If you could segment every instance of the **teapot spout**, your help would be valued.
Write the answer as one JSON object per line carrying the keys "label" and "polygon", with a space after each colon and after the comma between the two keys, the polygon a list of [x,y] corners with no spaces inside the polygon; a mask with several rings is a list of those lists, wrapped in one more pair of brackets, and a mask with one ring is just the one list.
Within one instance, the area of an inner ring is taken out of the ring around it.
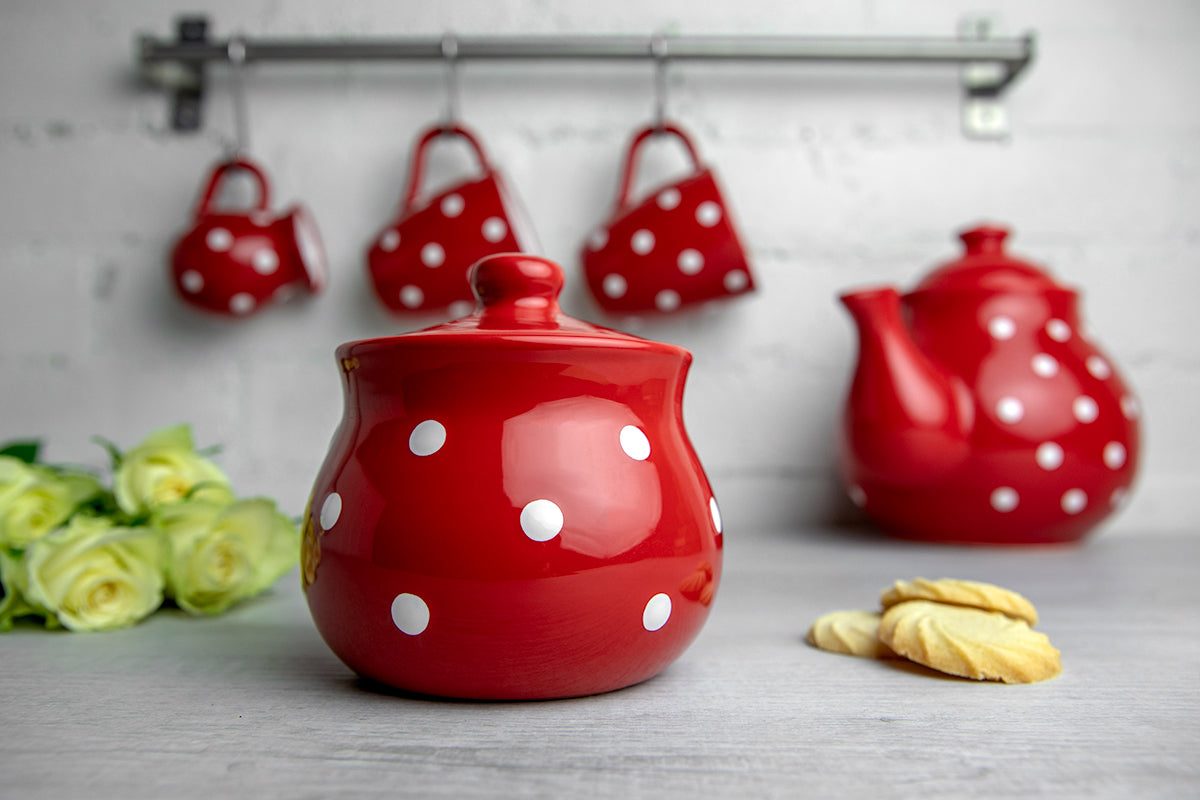
{"label": "teapot spout", "polygon": [[842,433],[842,465],[847,478],[854,483],[882,482],[894,485],[918,484],[937,479],[958,467],[968,456],[975,406],[964,382],[935,363],[917,347],[903,318],[900,297],[893,287],[881,287],[843,294],[840,299],[853,318],[858,330],[860,346],[858,360],[845,410]]}

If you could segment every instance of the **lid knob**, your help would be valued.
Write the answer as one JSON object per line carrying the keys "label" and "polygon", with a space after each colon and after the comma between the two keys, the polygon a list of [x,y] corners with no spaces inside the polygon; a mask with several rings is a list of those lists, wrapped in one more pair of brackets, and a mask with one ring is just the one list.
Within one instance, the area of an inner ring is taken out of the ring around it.
{"label": "lid knob", "polygon": [[1010,233],[1006,227],[991,225],[983,225],[966,231],[960,234],[960,238],[966,246],[967,255],[1002,253],[1003,249],[1003,243]]}
{"label": "lid knob", "polygon": [[554,320],[559,314],[557,299],[564,285],[564,275],[559,265],[547,259],[523,254],[509,253],[487,256],[472,267],[471,282],[475,294],[489,316],[501,315],[525,323]]}

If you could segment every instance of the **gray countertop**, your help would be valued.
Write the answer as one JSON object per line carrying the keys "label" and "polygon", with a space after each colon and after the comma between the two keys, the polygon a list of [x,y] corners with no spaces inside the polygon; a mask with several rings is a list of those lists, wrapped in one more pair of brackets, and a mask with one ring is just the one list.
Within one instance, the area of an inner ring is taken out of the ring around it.
{"label": "gray countertop", "polygon": [[[420,797],[731,796],[766,797],[1199,797],[1200,777],[1200,535],[1096,536],[1081,547],[1018,549],[954,548],[909,544],[854,532],[820,531],[727,532],[724,576],[710,620],[694,645],[664,673],[641,685],[602,696],[537,703],[455,702],[380,693],[359,682],[325,647],[312,625],[294,573],[268,594],[211,621],[163,611],[133,629],[105,634],[67,634],[22,627],[0,639],[0,798]],[[828,654],[805,645],[803,635],[814,617],[838,608],[871,608],[892,580],[919,576],[979,579],[1015,589],[1036,603],[1040,628],[1062,652],[1064,674],[1045,683],[1012,686],[944,677],[918,666]]]}

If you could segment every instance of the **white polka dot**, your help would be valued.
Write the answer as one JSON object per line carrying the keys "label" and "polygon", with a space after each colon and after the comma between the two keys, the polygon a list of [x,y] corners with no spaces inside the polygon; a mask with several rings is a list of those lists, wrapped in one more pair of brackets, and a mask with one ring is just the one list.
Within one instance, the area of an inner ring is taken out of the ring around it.
{"label": "white polka dot", "polygon": [[465,208],[465,202],[462,196],[456,193],[452,193],[443,198],[440,204],[440,209],[444,216],[451,218],[459,216]]}
{"label": "white polka dot", "polygon": [[655,306],[661,311],[672,311],[678,308],[681,303],[681,299],[678,293],[673,290],[666,289],[657,293],[655,297]]}
{"label": "white polka dot", "polygon": [[987,328],[990,335],[997,340],[1006,340],[1010,339],[1015,335],[1016,329],[1016,323],[1008,316],[1000,315],[989,320],[987,324]]}
{"label": "white polka dot", "polygon": [[520,516],[520,525],[526,536],[534,541],[543,542],[548,541],[558,535],[562,529],[564,522],[564,518],[561,509],[552,501],[545,499],[537,499],[524,506]]}
{"label": "white polka dot", "polygon": [[1133,420],[1137,418],[1140,414],[1140,404],[1136,397],[1129,395],[1124,395],[1119,402],[1123,413],[1128,419]]}
{"label": "white polka dot", "polygon": [[508,227],[506,221],[498,217],[489,217],[483,223],[481,229],[482,236],[489,242],[496,243],[504,239],[508,232]]}
{"label": "white polka dot", "polygon": [[1077,514],[1083,510],[1087,504],[1087,494],[1081,489],[1075,488],[1069,490],[1063,494],[1060,503],[1063,511],[1072,515]]}
{"label": "white polka dot", "polygon": [[401,593],[394,598],[391,605],[391,616],[396,627],[402,632],[408,635],[413,636],[420,634],[427,629],[430,619],[430,609],[424,600],[416,595],[408,593]]}
{"label": "white polka dot", "polygon": [[866,491],[860,486],[856,484],[850,486],[848,489],[848,493],[849,497],[854,504],[859,507],[864,507],[867,500]]}
{"label": "white polka dot", "polygon": [[423,457],[431,455],[439,451],[445,443],[447,435],[446,428],[436,420],[425,420],[414,427],[409,439],[409,449],[415,455]]}
{"label": "white polka dot", "polygon": [[1008,487],[999,487],[992,492],[990,496],[990,504],[997,512],[1006,513],[1015,509],[1019,502],[1019,496],[1015,489]]}
{"label": "white polka dot", "polygon": [[448,312],[451,317],[456,319],[468,315],[473,311],[474,307],[470,301],[461,300],[452,302],[448,308]]}
{"label": "white polka dot", "polygon": [[1024,415],[1024,407],[1019,399],[1012,397],[1005,397],[1000,399],[996,406],[996,413],[1000,420],[1009,424],[1014,424],[1020,421]]}
{"label": "white polka dot", "polygon": [[713,522],[714,528],[718,534],[723,533],[723,523],[721,514],[715,497],[710,497],[709,506],[710,515]]}
{"label": "white polka dot", "polygon": [[659,193],[656,199],[657,205],[664,210],[670,210],[676,208],[679,204],[681,200],[681,195],[678,189],[674,188],[668,188]]}
{"label": "white polka dot", "polygon": [[655,237],[651,231],[644,229],[638,229],[632,236],[630,242],[631,249],[637,254],[644,255],[653,250],[655,243]]}
{"label": "white polka dot", "polygon": [[233,237],[230,231],[224,228],[219,227],[211,229],[207,234],[205,240],[207,246],[212,250],[216,252],[224,252],[231,248],[233,241]]}
{"label": "white polka dot", "polygon": [[1064,452],[1061,446],[1053,442],[1045,442],[1038,446],[1035,456],[1037,464],[1042,468],[1048,471],[1056,469],[1063,463],[1064,457]]}
{"label": "white polka dot", "polygon": [[715,225],[720,221],[722,214],[721,207],[716,203],[712,201],[705,201],[697,207],[695,215],[699,224],[705,227],[711,227]]}
{"label": "white polka dot", "polygon": [[1127,457],[1127,452],[1125,446],[1119,442],[1113,441],[1106,444],[1103,450],[1103,462],[1111,469],[1116,470],[1120,468],[1125,464]]}
{"label": "white polka dot", "polygon": [[273,249],[263,247],[256,251],[252,257],[252,266],[255,271],[263,275],[268,275],[273,273],[279,268],[279,260],[277,255]]}
{"label": "white polka dot", "polygon": [[1086,359],[1085,364],[1087,371],[1094,377],[1100,380],[1104,380],[1110,377],[1112,373],[1111,368],[1103,357],[1096,355],[1092,355]]}
{"label": "white polka dot", "polygon": [[186,270],[181,274],[180,279],[181,285],[184,290],[190,293],[198,293],[205,287],[205,281],[203,275],[199,272],[195,270]]}
{"label": "white polka dot", "polygon": [[1048,336],[1052,339],[1059,342],[1065,342],[1070,338],[1071,334],[1070,326],[1063,320],[1055,318],[1048,321],[1046,325],[1046,331]]}
{"label": "white polka dot", "polygon": [[1083,423],[1090,423],[1097,419],[1098,415],[1098,406],[1096,402],[1093,398],[1086,396],[1079,396],[1073,401],[1072,408],[1073,413],[1076,419]]}
{"label": "white polka dot", "polygon": [[423,246],[420,253],[420,258],[423,264],[428,267],[433,268],[439,267],[445,261],[445,252],[443,247],[439,244],[435,242],[430,242]]}
{"label": "white polka dot", "polygon": [[627,283],[624,277],[619,274],[611,273],[604,277],[602,284],[602,290],[606,296],[613,299],[617,299],[624,296],[627,290]]}
{"label": "white polka dot", "polygon": [[1109,502],[1111,506],[1115,508],[1124,505],[1128,498],[1128,490],[1124,487],[1119,487],[1112,492]]}
{"label": "white polka dot", "polygon": [[636,426],[628,425],[622,428],[619,435],[619,441],[624,452],[632,459],[639,461],[645,461],[650,455],[650,443],[644,432]]}
{"label": "white polka dot", "polygon": [[645,630],[652,632],[659,630],[667,623],[672,611],[672,603],[670,597],[664,593],[655,594],[646,604],[643,613],[642,623]]}
{"label": "white polka dot", "polygon": [[704,265],[704,257],[699,251],[689,248],[681,251],[677,259],[677,265],[681,272],[688,275],[694,275],[701,271]]}
{"label": "white polka dot", "polygon": [[255,211],[250,215],[250,219],[253,224],[258,227],[265,227],[273,222],[273,217],[269,212],[263,211]]}
{"label": "white polka dot", "polygon": [[588,247],[594,251],[597,251],[605,247],[608,242],[608,232],[604,229],[597,229],[590,234],[588,238]]}
{"label": "white polka dot", "polygon": [[1049,355],[1044,353],[1040,353],[1032,356],[1031,365],[1034,373],[1041,377],[1047,378],[1055,376],[1059,369],[1059,365],[1056,359]]}
{"label": "white polka dot", "polygon": [[319,516],[319,521],[321,529],[325,531],[331,530],[339,519],[342,511],[342,499],[338,493],[332,492],[325,499],[322,505]]}
{"label": "white polka dot", "polygon": [[424,300],[424,295],[422,290],[416,285],[409,284],[402,287],[399,294],[399,298],[402,305],[410,309],[414,309],[420,306]]}
{"label": "white polka dot", "polygon": [[236,293],[230,299],[229,304],[229,308],[233,313],[241,315],[253,311],[256,305],[256,301],[254,297],[247,293]]}
{"label": "white polka dot", "polygon": [[728,291],[735,293],[742,291],[749,285],[749,276],[744,270],[731,270],[724,275],[723,284]]}
{"label": "white polka dot", "polygon": [[379,238],[379,245],[382,250],[389,252],[395,251],[399,247],[401,240],[401,236],[399,232],[393,229],[389,229]]}

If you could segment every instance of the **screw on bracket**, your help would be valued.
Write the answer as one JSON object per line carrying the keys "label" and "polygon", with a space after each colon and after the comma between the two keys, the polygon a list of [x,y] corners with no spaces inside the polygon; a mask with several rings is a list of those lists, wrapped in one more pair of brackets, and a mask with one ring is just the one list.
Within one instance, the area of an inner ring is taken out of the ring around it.
{"label": "screw on bracket", "polygon": [[[202,62],[181,65],[186,74],[186,80],[181,81],[174,90],[171,117],[171,125],[174,131],[195,131],[200,128],[202,120],[202,109],[205,86],[205,74]],[[180,18],[177,23],[178,42],[182,44],[203,44],[207,41],[208,19],[202,16],[190,16]]]}

